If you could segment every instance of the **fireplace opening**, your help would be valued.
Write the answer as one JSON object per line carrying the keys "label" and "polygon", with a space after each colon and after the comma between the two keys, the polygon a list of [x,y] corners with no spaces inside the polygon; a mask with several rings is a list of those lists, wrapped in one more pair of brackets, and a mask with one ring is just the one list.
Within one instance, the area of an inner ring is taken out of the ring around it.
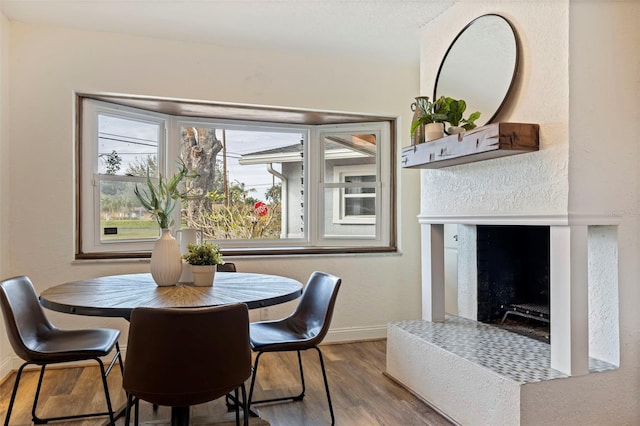
{"label": "fireplace opening", "polygon": [[548,226],[500,226],[478,225],[477,230],[477,317],[478,321],[492,324],[549,343],[550,335],[550,243]]}

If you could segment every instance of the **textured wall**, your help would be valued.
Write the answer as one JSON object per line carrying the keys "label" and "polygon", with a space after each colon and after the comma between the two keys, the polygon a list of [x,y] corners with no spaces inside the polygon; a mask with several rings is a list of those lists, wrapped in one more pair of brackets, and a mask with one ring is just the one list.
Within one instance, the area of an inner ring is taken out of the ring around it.
{"label": "textured wall", "polygon": [[589,350],[590,356],[620,366],[619,315],[619,288],[618,237],[616,227],[597,226],[589,228],[588,238],[589,310]]}
{"label": "textured wall", "polygon": [[[638,260],[640,256],[640,146],[637,141],[640,130],[640,48],[640,1],[605,2],[576,2],[572,3],[571,24],[570,86],[571,98],[570,118],[569,211],[606,215],[619,216],[621,220],[617,233],[617,264],[608,263],[605,256],[590,257],[590,265],[601,289],[617,274],[619,281],[619,313],[611,308],[596,313],[606,323],[610,323],[613,317],[619,315],[620,323],[621,367],[634,368],[624,361],[640,359],[640,311],[637,304],[640,299]],[[601,126],[603,108],[615,110],[614,125]],[[626,377],[631,385],[631,380],[640,381],[640,372]],[[601,246],[605,253],[611,251]],[[602,335],[605,330],[597,330]]]}
{"label": "textured wall", "polygon": [[421,36],[422,55],[421,68],[421,92],[426,95],[432,94],[439,63],[451,41],[464,25],[479,15],[498,12],[510,20],[519,35],[521,47],[521,66],[515,92],[497,121],[538,123],[541,127],[541,150],[537,152],[443,169],[422,171],[422,196],[421,213],[426,214],[460,214],[490,212],[558,213],[567,212],[568,183],[567,178],[568,144],[568,1],[538,3],[505,1],[501,2],[476,2],[471,9],[466,2],[459,2],[423,29]]}

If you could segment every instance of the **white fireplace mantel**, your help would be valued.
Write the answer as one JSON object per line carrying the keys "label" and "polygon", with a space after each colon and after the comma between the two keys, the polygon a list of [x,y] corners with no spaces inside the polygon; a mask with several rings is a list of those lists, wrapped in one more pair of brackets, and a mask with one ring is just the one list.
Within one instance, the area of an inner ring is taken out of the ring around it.
{"label": "white fireplace mantel", "polygon": [[551,367],[568,375],[581,375],[589,373],[589,354],[588,257],[588,230],[590,226],[605,226],[618,225],[621,217],[569,213],[571,214],[491,214],[469,215],[422,215],[418,216],[422,231],[422,286],[423,320],[438,322],[445,320],[444,224],[550,226],[550,275],[551,359]]}
{"label": "white fireplace mantel", "polygon": [[520,213],[512,214],[485,212],[477,214],[422,214],[417,216],[420,224],[453,224],[476,225],[512,225],[535,226],[562,226],[575,225],[600,226],[619,225],[621,221],[621,217],[617,215],[599,215],[580,213]]}

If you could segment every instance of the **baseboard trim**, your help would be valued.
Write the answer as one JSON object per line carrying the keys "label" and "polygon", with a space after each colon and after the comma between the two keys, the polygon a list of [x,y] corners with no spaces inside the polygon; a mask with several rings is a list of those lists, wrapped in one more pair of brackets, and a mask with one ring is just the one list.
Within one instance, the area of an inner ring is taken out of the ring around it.
{"label": "baseboard trim", "polygon": [[359,327],[351,327],[330,329],[323,342],[326,343],[351,342],[382,339],[386,338],[387,334],[387,325],[379,325],[381,326]]}
{"label": "baseboard trim", "polygon": [[13,371],[15,371],[15,368],[13,368],[14,360],[19,360],[15,355],[11,355],[6,358],[0,363],[0,385],[4,383],[10,376]]}

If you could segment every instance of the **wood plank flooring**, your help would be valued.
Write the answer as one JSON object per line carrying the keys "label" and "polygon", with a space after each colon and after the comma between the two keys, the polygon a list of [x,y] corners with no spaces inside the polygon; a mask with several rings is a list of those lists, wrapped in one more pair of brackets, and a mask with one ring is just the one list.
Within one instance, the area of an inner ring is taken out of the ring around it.
{"label": "wood plank flooring", "polygon": [[[336,419],[336,425],[435,426],[452,425],[448,421],[417,398],[384,375],[386,350],[386,340],[372,341],[322,346]],[[105,403],[97,366],[46,370],[38,415],[58,415],[73,411],[78,412],[104,409]],[[331,424],[321,372],[316,351],[307,351],[302,354],[307,387],[304,401],[257,405],[252,407],[273,426],[310,426]],[[254,399],[278,396],[299,392],[297,362],[295,353],[268,353],[261,357]],[[37,382],[37,372],[27,372],[22,379],[12,416],[11,426],[31,425],[31,405]],[[213,402],[192,407],[191,416],[193,425],[232,420],[232,413],[227,413],[224,403],[221,399]],[[160,420],[171,418],[168,407],[161,407],[155,413],[149,404],[141,403],[141,423],[156,426],[163,425]],[[124,404],[125,397],[121,387],[121,376],[117,367],[108,378],[112,400],[116,407]],[[0,419],[4,420],[15,376],[10,376],[0,387]],[[96,426],[105,424],[105,418],[53,424],[63,426]],[[125,424],[121,418],[117,425]]]}

